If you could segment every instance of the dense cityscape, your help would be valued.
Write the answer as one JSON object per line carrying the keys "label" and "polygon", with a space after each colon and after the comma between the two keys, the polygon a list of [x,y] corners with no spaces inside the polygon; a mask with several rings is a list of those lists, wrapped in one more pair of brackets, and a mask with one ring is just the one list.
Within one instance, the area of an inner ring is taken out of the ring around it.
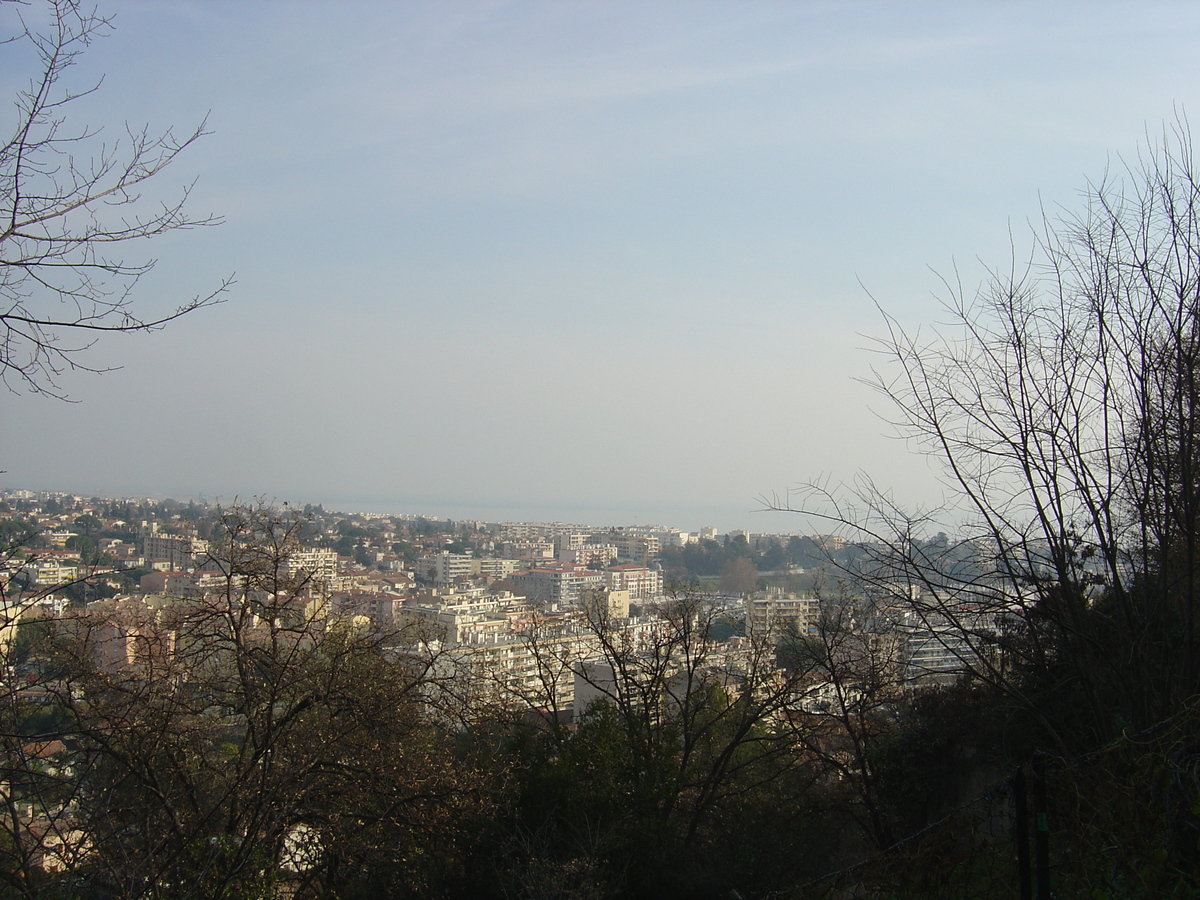
{"label": "dense cityscape", "polygon": [[[817,626],[819,587],[848,566],[844,537],[692,532],[653,526],[602,528],[561,524],[438,521],[422,517],[332,513],[311,505],[289,522],[294,540],[279,561],[281,574],[300,586],[291,602],[306,604],[305,617],[322,630],[346,622],[378,634],[403,633],[409,627],[478,661],[502,685],[507,699],[582,713],[587,704],[573,704],[575,669],[602,652],[596,641],[581,640],[596,602],[607,604],[606,615],[637,643],[639,632],[654,633],[662,607],[683,593],[710,601],[731,636],[805,634]],[[186,601],[213,603],[228,588],[229,564],[216,549],[228,511],[194,502],[115,500],[26,491],[0,493],[0,531],[14,540],[2,578],[4,595],[28,619],[83,609],[108,617],[115,645],[98,650],[106,659],[131,661],[138,636],[127,624],[167,614],[163,606]],[[931,659],[932,637],[902,615],[884,629],[879,619],[870,628],[897,636],[895,660],[910,681],[956,674],[963,667],[946,648]],[[529,630],[574,636],[562,683],[541,685],[529,640]],[[914,588],[896,584],[891,590],[909,597]],[[8,626],[10,643],[21,619],[13,619]],[[280,509],[261,511],[283,517]]]}
{"label": "dense cityscape", "polygon": [[[514,737],[584,749],[612,712],[651,729],[637,743],[673,771],[651,791],[672,808],[661,826],[682,816],[694,831],[763,776],[776,789],[800,774],[807,803],[840,795],[847,816],[870,794],[864,737],[915,693],[950,684],[983,661],[957,621],[920,614],[920,586],[877,579],[873,595],[850,592],[840,578],[885,548],[851,547],[839,536],[692,533],[656,526],[598,528],[563,524],[462,522],[263,505],[240,507],[9,490],[0,495],[0,528],[6,547],[0,589],[6,613],[0,649],[7,661],[6,701],[23,723],[12,736],[20,773],[10,772],[8,835],[25,848],[24,865],[48,876],[74,873],[114,844],[143,858],[120,877],[160,881],[181,864],[179,847],[144,842],[156,829],[121,818],[169,815],[190,842],[265,790],[264,752],[279,757],[273,777],[309,776],[281,792],[270,828],[286,863],[266,880],[289,890],[328,879],[329,871],[291,856],[334,850],[315,822],[355,818],[340,854],[381,839],[352,812],[299,813],[293,806],[323,787],[320,775],[345,749],[317,741],[368,737],[357,720],[344,735],[331,708],[315,721],[300,714],[331,699],[313,700],[311,679],[353,677],[338,690],[364,691],[362,665],[403,695],[402,708],[446,737],[509,732],[490,752],[511,754]],[[208,783],[222,757],[246,780],[211,793],[184,827],[176,797],[146,807],[128,778]],[[121,750],[116,781],[96,777],[122,722],[142,721],[150,714],[193,749],[190,764],[162,747]],[[879,820],[830,839],[846,854],[892,841],[891,826]],[[513,761],[474,774],[491,782],[494,803],[514,789]],[[543,877],[598,886],[599,871],[574,872],[572,865]],[[434,768],[467,764],[459,752],[444,746]],[[625,824],[622,840],[635,840],[642,830]],[[678,759],[668,747],[680,739],[687,753]],[[407,721],[397,754],[415,732]],[[259,852],[258,844],[243,844],[234,855]]]}
{"label": "dense cityscape", "polygon": [[[1200,6],[1062,5],[628,3],[202,3],[191,0],[0,0],[0,80],[6,92],[0,166],[0,704],[0,900],[851,900],[1200,897],[1200,179],[1184,99],[1194,93]],[[978,239],[978,267],[942,269],[931,307],[905,280],[936,242],[953,258]],[[1066,205],[1042,199],[1040,180],[1109,161]],[[1014,232],[1014,194],[1037,193],[1026,234]],[[166,115],[165,126],[128,118],[126,99]],[[796,525],[788,534],[732,528],[751,521]],[[206,173],[173,181],[181,157]],[[213,503],[210,496],[299,498]],[[854,341],[875,355],[857,368]]]}

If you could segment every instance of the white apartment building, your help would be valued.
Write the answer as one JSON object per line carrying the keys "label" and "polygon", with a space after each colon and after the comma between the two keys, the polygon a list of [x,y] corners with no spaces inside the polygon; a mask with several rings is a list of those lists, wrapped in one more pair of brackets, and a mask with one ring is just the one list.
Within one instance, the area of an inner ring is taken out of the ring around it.
{"label": "white apartment building", "polygon": [[610,544],[583,544],[578,547],[560,549],[558,553],[558,562],[573,565],[589,566],[596,564],[603,566],[608,566],[616,561],[618,554],[617,548]]}
{"label": "white apartment building", "polygon": [[646,564],[660,555],[661,551],[661,543],[658,537],[652,534],[618,534],[606,537],[606,542],[611,544],[618,549],[618,561],[626,563]]}
{"label": "white apartment building", "polygon": [[663,580],[662,571],[635,564],[621,564],[608,567],[604,572],[606,586],[611,590],[627,591],[631,600],[640,601],[660,597],[663,592]]}
{"label": "white apartment building", "polygon": [[757,592],[746,597],[744,602],[748,632],[758,635],[767,635],[794,630],[798,634],[803,634],[816,625],[819,613],[819,601],[813,596],[784,592],[780,589],[774,589],[764,592]]}
{"label": "white apartment building", "polygon": [[191,535],[173,535],[153,532],[143,534],[143,557],[154,568],[164,568],[172,570],[194,569],[208,552],[208,543]]}
{"label": "white apartment building", "polygon": [[38,559],[23,568],[23,572],[28,576],[32,585],[36,587],[51,587],[70,583],[80,579],[80,570],[78,564],[52,559]]}
{"label": "white apartment building", "polygon": [[305,548],[291,553],[285,561],[285,571],[290,578],[304,578],[314,589],[327,591],[338,575],[338,556],[335,550],[327,548]]}
{"label": "white apartment building", "polygon": [[[572,709],[575,697],[576,672],[585,661],[603,657],[603,648],[595,631],[587,625],[578,613],[533,619],[520,630],[508,633],[483,632],[465,635],[465,640],[444,654],[444,665],[453,669],[455,682],[469,685],[476,696],[489,697],[496,703],[567,712]],[[627,620],[619,626],[631,648],[646,643],[662,624],[652,619]]]}
{"label": "white apartment building", "polygon": [[513,634],[526,629],[535,616],[524,598],[506,592],[502,594],[460,599],[454,593],[448,597],[454,602],[440,604],[433,602],[402,606],[396,610],[396,623],[402,627],[415,627],[429,638],[453,645]]}
{"label": "white apartment building", "polygon": [[487,558],[477,558],[464,554],[454,554],[447,551],[421,557],[416,564],[416,573],[422,578],[439,586],[449,586],[459,579],[468,579],[482,577],[504,579],[520,568],[520,561],[515,559]]}
{"label": "white apartment building", "polygon": [[520,592],[536,603],[577,606],[584,591],[605,586],[604,574],[581,566],[556,565],[531,569],[513,574],[510,579]]}
{"label": "white apartment building", "polygon": [[681,548],[692,542],[693,537],[690,533],[673,529],[668,529],[654,532],[654,536],[658,539],[662,547],[674,547]]}
{"label": "white apartment building", "polygon": [[549,561],[555,559],[555,545],[551,540],[543,539],[526,539],[524,540],[512,540],[504,542],[500,545],[501,556],[508,559],[537,563],[543,561]]}
{"label": "white apartment building", "polygon": [[553,543],[556,551],[560,556],[564,550],[573,550],[584,547],[593,532],[576,529],[563,529],[553,534]]}
{"label": "white apartment building", "polygon": [[980,649],[987,646],[996,630],[991,612],[978,612],[965,607],[948,608],[945,614],[908,612],[895,628],[901,637],[903,675],[906,680],[919,683],[940,683],[951,682],[980,661]]}
{"label": "white apartment building", "polygon": [[474,557],[464,554],[454,554],[447,551],[422,556],[416,561],[415,570],[418,577],[441,586],[448,585],[461,578],[470,578],[477,573]]}

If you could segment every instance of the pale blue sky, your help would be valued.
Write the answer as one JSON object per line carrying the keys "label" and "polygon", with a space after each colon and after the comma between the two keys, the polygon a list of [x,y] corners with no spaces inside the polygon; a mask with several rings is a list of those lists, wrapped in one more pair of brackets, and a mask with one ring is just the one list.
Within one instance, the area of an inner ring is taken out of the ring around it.
{"label": "pale blue sky", "polygon": [[[566,519],[792,531],[789,517],[755,512],[757,497],[821,475],[850,479],[861,468],[911,502],[937,500],[936,469],[886,436],[870,391],[853,380],[871,367],[864,337],[882,328],[870,296],[910,325],[937,319],[937,276],[958,264],[970,284],[1008,258],[1010,230],[1021,248],[1040,205],[1072,207],[1084,185],[1180,110],[1200,109],[1200,5],[1191,3],[347,2],[152,2],[108,2],[116,31],[89,51],[72,78],[106,80],[73,114],[118,135],[121,123],[190,126],[208,113],[212,134],[161,177],[163,190],[197,178],[193,211],[224,215],[223,227],[169,236],[151,249],[160,266],[141,288],[146,307],[169,306],[237,272],[229,302],[152,336],[106,340],[90,359],[122,370],[63,381],[76,405],[27,396],[0,396],[0,486],[209,497],[253,496],[460,517]],[[0,82],[7,97],[27,74],[16,55],[0,50]]]}

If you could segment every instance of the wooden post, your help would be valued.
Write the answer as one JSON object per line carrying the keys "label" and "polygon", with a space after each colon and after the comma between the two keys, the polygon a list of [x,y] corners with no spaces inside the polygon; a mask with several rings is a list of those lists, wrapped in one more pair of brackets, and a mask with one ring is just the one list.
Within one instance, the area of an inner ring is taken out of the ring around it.
{"label": "wooden post", "polygon": [[1014,802],[1014,840],[1016,844],[1019,891],[1019,900],[1033,900],[1033,888],[1031,874],[1029,843],[1029,828],[1026,780],[1023,767],[1018,767],[1013,780]]}
{"label": "wooden post", "polygon": [[1035,837],[1034,843],[1035,857],[1035,872],[1038,900],[1050,900],[1049,841],[1049,821],[1048,817],[1045,758],[1039,753],[1034,759],[1033,765],[1034,777],[1034,793]]}

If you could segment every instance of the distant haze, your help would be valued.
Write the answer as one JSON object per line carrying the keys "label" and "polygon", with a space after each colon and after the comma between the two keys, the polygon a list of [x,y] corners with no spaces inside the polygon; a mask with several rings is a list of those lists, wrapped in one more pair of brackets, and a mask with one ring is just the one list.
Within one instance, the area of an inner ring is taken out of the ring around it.
{"label": "distant haze", "polygon": [[[156,182],[165,197],[194,178],[193,211],[225,216],[224,226],[174,234],[144,249],[161,263],[138,289],[147,310],[167,309],[237,273],[229,301],[152,335],[101,340],[87,363],[119,371],[63,379],[75,404],[0,394],[0,487],[188,497],[255,497],[466,518],[657,524],[776,532],[804,529],[788,515],[757,513],[759,498],[813,478],[849,479],[862,469],[910,503],[938,502],[937,468],[888,435],[883,400],[857,381],[878,361],[863,349],[883,327],[875,302],[912,326],[938,320],[938,276],[959,269],[967,285],[1029,250],[1028,222],[1063,205],[1180,110],[1200,109],[1200,4],[1048,3],[285,2],[111,2],[116,31],[84,56],[71,83],[104,85],[69,114],[119,137],[124,124],[190,127],[207,115],[212,133]],[[7,98],[33,74],[15,54],[0,55],[0,83]],[[16,7],[1,4],[0,24],[12,29]]]}

